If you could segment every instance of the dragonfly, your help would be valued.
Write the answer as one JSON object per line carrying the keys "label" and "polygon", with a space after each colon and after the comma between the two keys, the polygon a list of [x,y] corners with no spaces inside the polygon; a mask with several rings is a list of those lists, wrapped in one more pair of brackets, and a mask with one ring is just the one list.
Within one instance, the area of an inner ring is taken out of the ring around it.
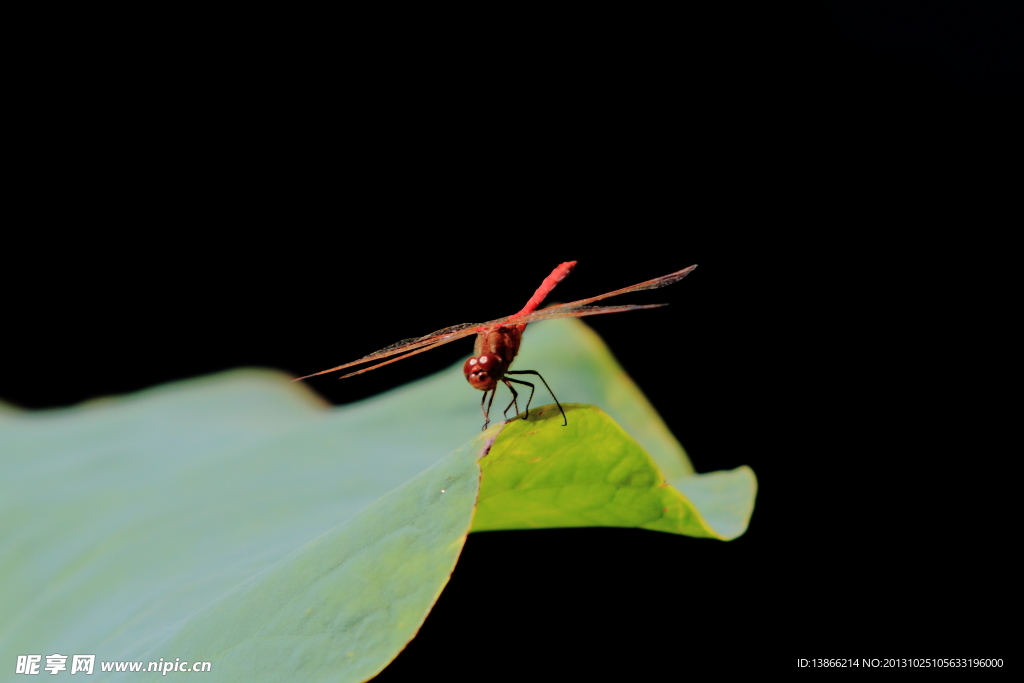
{"label": "dragonfly", "polygon": [[490,411],[499,383],[503,383],[511,391],[513,399],[502,414],[507,417],[508,410],[514,406],[518,415],[518,394],[512,384],[526,385],[531,390],[522,419],[527,419],[535,388],[533,383],[513,378],[508,375],[536,375],[551,395],[563,418],[563,426],[567,426],[567,416],[544,378],[535,370],[509,370],[519,350],[526,324],[561,318],[574,318],[662,307],[668,304],[590,306],[597,301],[631,292],[661,288],[678,282],[695,269],[697,264],[666,275],[597,296],[552,306],[537,310],[553,289],[573,271],[577,261],[560,263],[544,280],[522,310],[512,315],[481,323],[466,323],[445,328],[423,336],[403,340],[351,362],[292,380],[297,381],[389,358],[370,366],[342,375],[339,379],[355,376],[472,335],[477,335],[473,356],[464,362],[463,373],[471,386],[484,392],[480,405],[485,419],[483,430],[488,428]]}

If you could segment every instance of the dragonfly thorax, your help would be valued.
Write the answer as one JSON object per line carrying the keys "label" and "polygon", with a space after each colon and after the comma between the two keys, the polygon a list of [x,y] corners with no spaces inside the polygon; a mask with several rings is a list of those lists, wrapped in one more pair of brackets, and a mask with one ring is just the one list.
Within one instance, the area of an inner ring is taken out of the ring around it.
{"label": "dragonfly thorax", "polygon": [[489,391],[495,388],[517,355],[522,337],[522,329],[526,325],[510,325],[481,330],[478,334],[474,350],[474,356],[465,362],[463,370],[467,380],[473,387],[482,391]]}
{"label": "dragonfly thorax", "polygon": [[476,389],[486,391],[493,390],[503,375],[506,368],[502,360],[496,355],[492,353],[470,358],[464,364],[463,371],[468,382]]}

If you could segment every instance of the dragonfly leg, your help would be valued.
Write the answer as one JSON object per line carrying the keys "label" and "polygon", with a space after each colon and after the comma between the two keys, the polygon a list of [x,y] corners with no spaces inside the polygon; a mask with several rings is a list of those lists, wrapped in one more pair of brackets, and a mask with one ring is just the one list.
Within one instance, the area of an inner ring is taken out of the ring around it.
{"label": "dragonfly leg", "polygon": [[489,424],[489,411],[495,395],[496,393],[496,388],[490,391],[490,400],[487,404],[486,408],[484,407],[484,403],[487,398],[488,391],[484,392],[481,402],[481,408],[485,418],[485,422],[482,428],[482,431],[486,430]]}
{"label": "dragonfly leg", "polygon": [[[524,385],[530,387],[531,391],[530,397],[527,402],[526,412],[523,418],[524,420],[527,419],[529,411],[529,406],[532,400],[535,389],[534,385],[531,383],[519,380],[508,378],[503,378],[503,381],[516,383]],[[510,390],[511,390],[515,393],[511,386],[512,385],[507,384]],[[518,413],[518,406],[517,411]]]}
{"label": "dragonfly leg", "polygon": [[[510,381],[516,381],[514,380],[510,380],[506,378],[502,378],[502,380],[512,393],[513,397],[512,401],[506,408],[503,413],[503,415],[507,420],[507,413],[508,409],[515,405],[517,416],[519,412],[518,410],[517,399],[518,395],[514,388],[511,386]],[[527,405],[527,414],[529,409]]]}
{"label": "dragonfly leg", "polygon": [[[549,392],[554,400],[562,415],[564,421],[563,426],[567,426],[567,418],[563,409],[547,383],[539,372],[534,371],[506,371],[506,374],[530,374],[535,375],[540,378],[542,382]],[[528,385],[529,386],[533,387],[533,385],[519,380],[510,379],[510,381]],[[529,401],[527,407],[527,412],[529,408]],[[531,393],[531,400],[532,398],[532,391]]]}

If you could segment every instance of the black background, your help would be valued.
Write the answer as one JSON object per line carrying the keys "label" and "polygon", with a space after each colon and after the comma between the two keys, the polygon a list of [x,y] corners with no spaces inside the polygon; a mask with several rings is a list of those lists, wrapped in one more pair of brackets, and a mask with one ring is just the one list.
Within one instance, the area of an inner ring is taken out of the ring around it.
{"label": "black background", "polygon": [[[1012,135],[1019,126],[1020,49],[1010,30],[1016,15],[962,10],[945,3],[835,3],[774,10],[737,4],[668,14],[615,13],[382,16],[179,18],[190,30],[173,39],[145,29],[51,66],[41,55],[27,74],[4,253],[6,362],[0,397],[28,409],[55,407],[239,366],[267,366],[305,375],[442,326],[506,315],[518,309],[544,276],[562,260],[580,261],[556,298],[580,299],[699,263],[693,275],[666,290],[635,295],[628,302],[669,302],[670,308],[594,319],[592,323],[704,472],[749,464],[761,489],[749,532],[729,544],[616,528],[471,535],[452,580],[418,636],[380,678],[401,681],[429,671],[457,679],[563,671],[642,676],[649,668],[729,665],[774,669],[801,657],[1008,657],[991,622],[1010,585],[1002,499],[989,488],[1005,451],[968,409],[972,374],[999,354],[974,355],[980,338],[998,337],[975,292],[1012,271],[978,265],[1000,257],[1013,181]],[[358,400],[448,366],[469,352],[453,345],[353,380],[318,379],[310,385],[337,404]]]}

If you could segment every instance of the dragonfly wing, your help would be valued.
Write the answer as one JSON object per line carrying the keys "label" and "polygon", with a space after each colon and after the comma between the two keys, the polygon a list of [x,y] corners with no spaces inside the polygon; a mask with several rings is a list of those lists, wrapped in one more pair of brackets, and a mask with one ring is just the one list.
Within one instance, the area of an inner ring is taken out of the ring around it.
{"label": "dragonfly wing", "polygon": [[601,295],[568,303],[555,305],[545,309],[520,316],[512,316],[508,319],[494,321],[489,324],[512,322],[520,324],[567,317],[581,317],[659,307],[666,304],[610,306],[587,306],[592,302],[631,292],[661,288],[679,281],[695,269],[696,264],[676,272]]}
{"label": "dragonfly wing", "polygon": [[584,306],[567,310],[562,306],[557,306],[539,311],[516,318],[510,322],[517,324],[523,324],[561,318],[580,317],[662,307],[668,304],[649,304],[643,305],[601,306],[594,307]]}
{"label": "dragonfly wing", "polygon": [[[422,337],[406,339],[391,345],[354,361],[302,377],[297,378],[294,381],[332,372],[354,366],[414,350],[416,353],[475,334],[481,326],[485,326],[490,323],[467,323],[442,329]],[[406,353],[402,358],[414,354]],[[372,367],[379,367],[383,363]],[[372,368],[366,368],[363,372]]]}
{"label": "dragonfly wing", "polygon": [[661,288],[678,282],[695,269],[696,264],[679,271],[634,285],[613,291],[602,295],[563,304],[559,304],[542,310],[550,312],[572,309],[589,304],[596,301],[631,292]]}
{"label": "dragonfly wing", "polygon": [[341,376],[339,379],[345,378],[364,373],[380,367],[432,349],[437,347],[468,336],[468,333],[444,339],[428,346],[422,347],[400,356],[385,361]]}

